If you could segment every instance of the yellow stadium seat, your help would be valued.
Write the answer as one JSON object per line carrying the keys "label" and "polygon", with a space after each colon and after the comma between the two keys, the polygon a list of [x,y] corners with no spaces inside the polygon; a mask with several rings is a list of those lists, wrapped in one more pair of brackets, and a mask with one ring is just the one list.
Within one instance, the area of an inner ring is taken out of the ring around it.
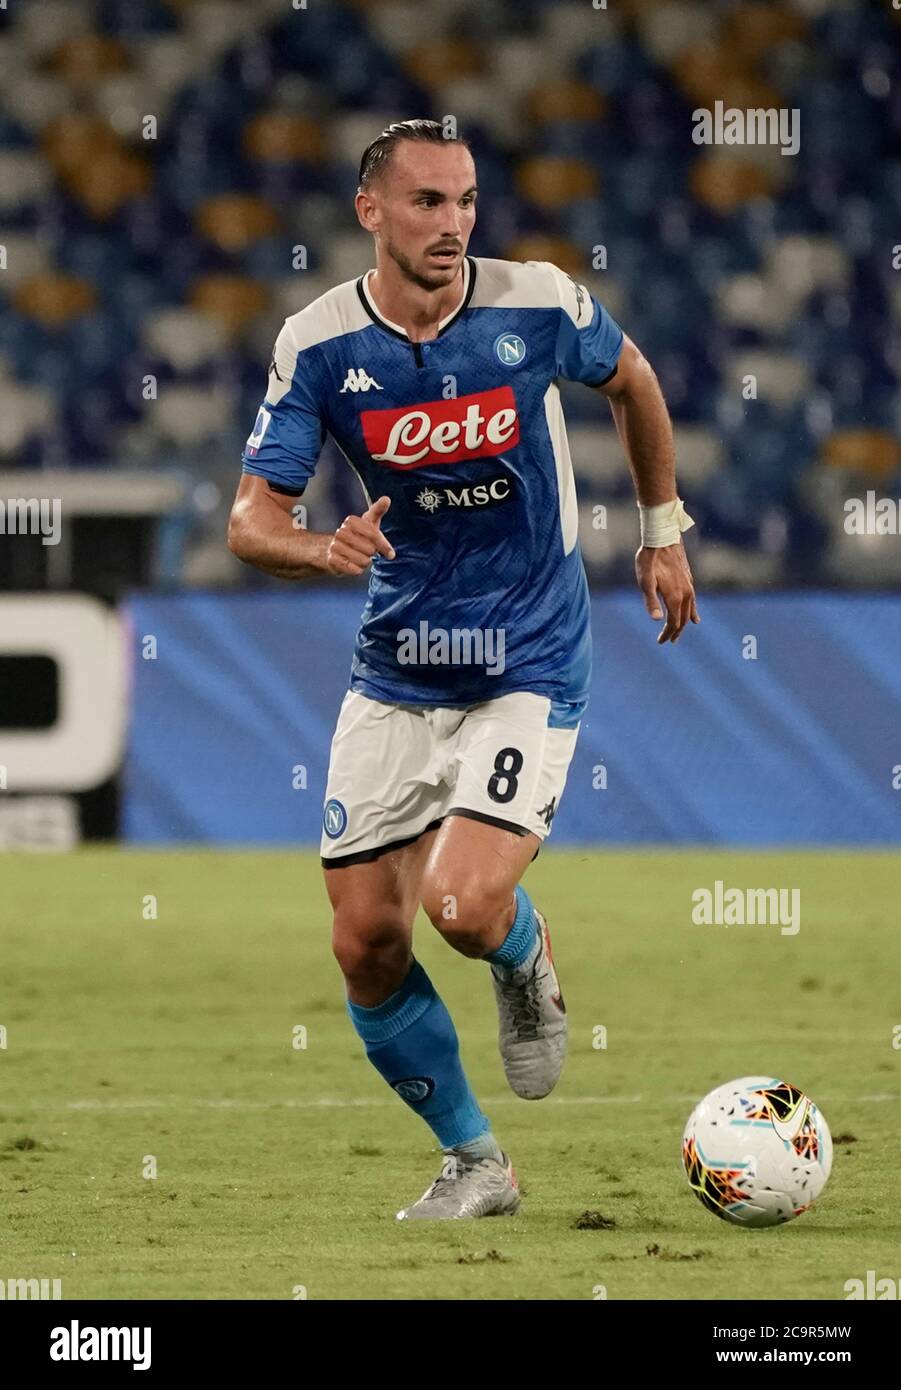
{"label": "yellow stadium seat", "polygon": [[93,160],[121,150],[121,143],[112,128],[102,118],[86,113],[72,113],[50,123],[43,132],[41,142],[44,153],[60,177],[73,173]]}
{"label": "yellow stadium seat", "polygon": [[888,480],[895,474],[901,462],[901,442],[888,431],[862,428],[838,431],[825,441],[821,454],[821,461],[827,466],[861,474],[874,480]]}
{"label": "yellow stadium seat", "polygon": [[600,178],[595,169],[583,161],[552,156],[536,156],[521,163],[516,172],[517,186],[524,197],[537,206],[547,209],[558,209],[577,200],[600,196]]}
{"label": "yellow stadium seat", "polygon": [[748,67],[746,63],[726,45],[720,43],[702,42],[682,50],[672,64],[672,76],[687,98],[697,105],[712,108],[716,101],[722,101],[726,107],[735,107],[741,109],[778,107],[784,104],[780,93]]}
{"label": "yellow stadium seat", "polygon": [[729,17],[724,33],[724,42],[747,63],[756,63],[778,44],[788,41],[797,41],[803,38],[807,25],[805,17],[792,9],[755,3],[742,6]]}
{"label": "yellow stadium seat", "polygon": [[563,237],[535,233],[518,237],[505,248],[504,256],[515,261],[549,261],[574,277],[584,275],[586,270],[584,255],[581,249]]}
{"label": "yellow stadium seat", "polygon": [[716,213],[728,214],[744,204],[756,198],[772,196],[776,188],[776,179],[769,170],[747,159],[719,153],[710,153],[702,156],[693,166],[689,177],[692,195]]}
{"label": "yellow stadium seat", "polygon": [[14,307],[22,314],[50,330],[63,327],[72,320],[95,309],[97,304],[97,295],[93,286],[79,277],[48,271],[32,277],[19,286],[13,296]]}
{"label": "yellow stadium seat", "polygon": [[226,253],[238,253],[262,238],[273,235],[280,226],[279,217],[270,204],[255,195],[230,193],[208,199],[199,206],[195,215],[195,225],[198,232]]}
{"label": "yellow stadium seat", "polygon": [[49,63],[50,70],[56,75],[62,77],[79,90],[88,91],[98,80],[127,70],[132,66],[131,57],[126,46],[113,37],[96,34],[79,34],[66,39],[54,52]]}
{"label": "yellow stadium seat", "polygon": [[250,121],[244,131],[243,142],[244,154],[257,162],[286,163],[301,161],[316,165],[322,164],[328,156],[328,145],[322,125],[311,117],[295,113],[274,111],[261,113]]}
{"label": "yellow stadium seat", "polygon": [[540,124],[557,121],[587,121],[603,119],[607,110],[607,103],[602,94],[588,84],[572,80],[564,80],[544,84],[532,90],[528,99],[528,113],[533,122]]}
{"label": "yellow stadium seat", "polygon": [[463,38],[437,40],[414,48],[406,55],[404,61],[407,72],[413,80],[428,88],[438,87],[452,81],[476,75],[483,70],[483,58],[477,44]]}
{"label": "yellow stadium seat", "polygon": [[116,213],[125,203],[147,191],[152,181],[150,168],[140,156],[125,151],[114,151],[89,160],[65,177],[66,188],[78,199],[93,218],[103,222]]}
{"label": "yellow stadium seat", "polygon": [[193,284],[189,300],[189,306],[214,319],[226,334],[235,335],[241,333],[254,318],[268,307],[268,293],[262,285],[246,276],[225,274],[211,274],[197,279]]}

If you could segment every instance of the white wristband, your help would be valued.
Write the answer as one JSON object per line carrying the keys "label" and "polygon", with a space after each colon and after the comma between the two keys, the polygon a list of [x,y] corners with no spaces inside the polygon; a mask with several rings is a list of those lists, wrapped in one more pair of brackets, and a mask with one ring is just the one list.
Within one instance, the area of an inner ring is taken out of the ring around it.
{"label": "white wristband", "polygon": [[644,506],[639,503],[641,542],[643,547],[658,548],[678,543],[682,533],[694,525],[692,518],[688,515],[680,498],[678,498],[670,502],[652,506]]}

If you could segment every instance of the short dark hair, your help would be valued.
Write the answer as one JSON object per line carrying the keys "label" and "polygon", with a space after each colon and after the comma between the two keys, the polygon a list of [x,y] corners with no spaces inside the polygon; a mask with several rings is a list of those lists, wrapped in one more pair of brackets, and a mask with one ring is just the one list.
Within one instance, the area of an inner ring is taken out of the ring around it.
{"label": "short dark hair", "polygon": [[359,188],[366,189],[374,177],[386,168],[397,144],[404,140],[433,143],[458,143],[469,149],[468,142],[460,136],[448,136],[443,125],[437,121],[422,119],[412,119],[394,122],[384,129],[366,148],[361,159],[359,175]]}

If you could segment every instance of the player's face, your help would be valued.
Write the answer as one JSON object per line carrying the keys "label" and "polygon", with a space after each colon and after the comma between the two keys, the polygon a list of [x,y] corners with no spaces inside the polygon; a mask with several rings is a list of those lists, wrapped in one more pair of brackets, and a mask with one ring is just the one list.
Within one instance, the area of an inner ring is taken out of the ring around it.
{"label": "player's face", "polygon": [[460,269],[475,221],[475,167],[468,149],[452,142],[444,145],[402,141],[395,148],[390,163],[371,188],[371,230],[375,232],[380,245],[410,281],[427,290],[438,290],[451,283]]}

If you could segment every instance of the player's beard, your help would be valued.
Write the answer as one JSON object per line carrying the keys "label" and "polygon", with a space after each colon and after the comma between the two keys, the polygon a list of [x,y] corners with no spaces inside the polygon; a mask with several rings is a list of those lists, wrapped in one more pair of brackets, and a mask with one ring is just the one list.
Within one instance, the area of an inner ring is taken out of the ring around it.
{"label": "player's beard", "polygon": [[406,278],[418,287],[427,291],[435,291],[446,288],[460,271],[459,263],[450,271],[444,271],[438,270],[430,273],[426,271],[417,271],[409,258],[388,240],[385,243],[385,249],[388,255],[392,258]]}

